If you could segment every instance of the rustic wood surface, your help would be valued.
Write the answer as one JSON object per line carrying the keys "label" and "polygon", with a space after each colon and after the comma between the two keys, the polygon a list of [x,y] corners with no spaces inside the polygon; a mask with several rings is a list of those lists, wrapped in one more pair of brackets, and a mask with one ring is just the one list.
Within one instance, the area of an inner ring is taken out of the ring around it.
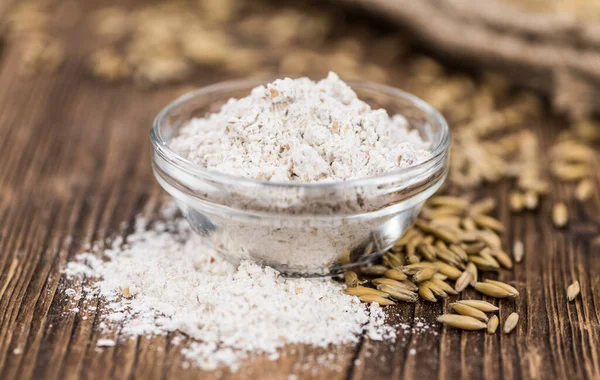
{"label": "rustic wood surface", "polygon": [[[57,73],[25,79],[17,75],[20,64],[16,50],[3,48],[0,68],[0,379],[76,379],[135,378],[139,379],[220,378],[285,378],[292,372],[300,378],[345,379],[401,378],[408,379],[600,379],[600,224],[600,169],[593,178],[596,189],[592,200],[584,205],[572,202],[572,186],[554,184],[551,199],[566,199],[572,214],[568,228],[559,231],[550,224],[551,202],[544,202],[540,210],[516,215],[507,211],[508,183],[483,188],[479,195],[494,196],[501,202],[496,214],[509,228],[503,239],[508,248],[516,238],[525,242],[526,260],[499,277],[515,283],[522,293],[516,301],[501,301],[500,321],[516,310],[522,317],[517,329],[511,335],[464,332],[436,327],[416,334],[401,329],[396,343],[362,340],[358,345],[334,348],[335,356],[328,365],[319,366],[315,360],[330,351],[305,347],[287,347],[277,362],[259,356],[246,362],[236,374],[227,371],[207,372],[182,366],[181,347],[171,343],[176,334],[119,341],[118,346],[98,349],[95,342],[101,338],[119,339],[119,331],[104,332],[98,328],[100,314],[105,305],[98,299],[90,301],[79,314],[71,312],[74,306],[63,293],[68,287],[81,291],[85,283],[66,280],[60,273],[67,261],[84,250],[86,245],[123,232],[123,225],[140,212],[152,212],[164,195],[151,174],[149,128],[154,115],[168,102],[191,86],[201,86],[221,79],[224,75],[207,71],[185,86],[172,86],[158,90],[139,90],[128,84],[105,84],[90,77],[78,52],[86,47],[74,32],[69,37],[70,58]],[[416,325],[415,319],[432,323],[452,299],[435,304],[402,304],[389,308],[390,319]],[[546,149],[562,126],[561,120],[547,113],[533,127]],[[577,278],[581,284],[581,297],[571,304],[566,301],[566,287]],[[90,311],[88,306],[98,306],[97,311]],[[471,289],[465,296],[476,297]]]}

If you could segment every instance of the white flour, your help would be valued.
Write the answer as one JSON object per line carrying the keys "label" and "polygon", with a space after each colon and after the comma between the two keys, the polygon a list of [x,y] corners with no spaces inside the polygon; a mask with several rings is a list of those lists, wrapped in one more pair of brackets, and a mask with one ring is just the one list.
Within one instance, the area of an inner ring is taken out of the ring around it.
{"label": "white flour", "polygon": [[406,119],[401,114],[390,117],[384,109],[373,110],[368,104],[358,99],[356,93],[334,73],[329,73],[327,78],[316,83],[307,78],[277,80],[270,84],[254,88],[250,95],[241,99],[230,99],[219,112],[191,120],[170,143],[172,149],[191,161],[207,168],[231,174],[255,179],[282,182],[299,182],[340,181],[356,178],[373,176],[412,165],[428,157],[429,145],[423,141],[416,130],[409,131]]}
{"label": "white flour", "polygon": [[[88,289],[88,297],[96,291],[106,302],[108,309],[103,312],[100,326],[123,323],[122,335],[139,336],[179,331],[193,339],[193,343],[182,351],[191,364],[210,370],[223,364],[235,370],[243,359],[253,353],[266,353],[272,359],[278,358],[278,349],[287,344],[307,344],[320,347],[357,342],[362,333],[373,339],[395,339],[395,331],[384,323],[385,315],[378,305],[362,305],[357,298],[343,294],[341,285],[326,279],[287,279],[280,277],[277,271],[245,261],[237,268],[217,257],[200,237],[192,233],[186,223],[180,219],[167,223],[156,223],[149,229],[144,218],[138,218],[135,232],[124,239],[116,239],[111,248],[104,250],[102,259],[91,253],[82,254],[73,262],[69,263],[65,271],[68,277],[85,276],[97,279],[93,289]],[[115,343],[110,339],[102,339],[97,342],[97,347],[108,347]],[[74,290],[69,290],[67,296],[76,297]]]}

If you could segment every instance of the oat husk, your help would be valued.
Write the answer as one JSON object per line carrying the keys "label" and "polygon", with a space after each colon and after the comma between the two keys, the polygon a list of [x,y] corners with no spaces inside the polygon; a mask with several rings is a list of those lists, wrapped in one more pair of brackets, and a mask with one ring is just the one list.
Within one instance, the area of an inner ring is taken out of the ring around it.
{"label": "oat husk", "polygon": [[440,261],[436,261],[435,264],[438,269],[439,272],[445,275],[450,279],[454,280],[459,278],[461,276],[462,272],[457,268],[446,263]]}
{"label": "oat husk", "polygon": [[509,291],[493,284],[479,282],[472,285],[479,292],[485,295],[496,298],[502,298],[513,297],[513,294]]}
{"label": "oat husk", "polygon": [[463,291],[474,281],[474,277],[471,271],[467,270],[466,269],[456,281],[455,286],[455,288],[456,292],[460,292],[459,293]]}
{"label": "oat husk", "polygon": [[525,199],[523,194],[522,194],[518,191],[514,191],[510,193],[509,198],[509,203],[511,210],[515,212],[519,212],[523,210],[525,207]]}
{"label": "oat husk", "polygon": [[387,269],[383,274],[385,277],[400,281],[405,280],[407,279],[407,275],[403,272],[397,269]]}
{"label": "oat husk", "polygon": [[457,291],[449,284],[441,279],[435,278],[435,277],[430,280],[430,282],[447,294],[451,295],[455,295],[459,293]]}
{"label": "oat husk", "polygon": [[480,310],[470,306],[463,303],[451,303],[450,306],[452,310],[459,314],[469,316],[482,321],[487,322],[489,318],[485,314],[484,312]]}
{"label": "oat husk", "polygon": [[519,296],[519,294],[518,290],[514,287],[506,283],[499,281],[495,280],[487,279],[486,278],[485,283],[493,284],[505,290],[510,293],[510,296],[514,297]]}
{"label": "oat husk", "polygon": [[517,325],[519,320],[519,316],[517,313],[513,312],[507,318],[504,323],[503,330],[504,333],[507,334],[511,332]]}
{"label": "oat husk", "polygon": [[379,290],[367,287],[357,286],[355,287],[347,288],[343,291],[347,294],[359,297],[370,295],[382,297],[388,297],[388,294]]}
{"label": "oat husk", "polygon": [[487,324],[487,333],[490,334],[494,334],[497,330],[499,323],[499,318],[495,315],[493,315],[489,320]]}
{"label": "oat husk", "polygon": [[447,293],[439,286],[435,283],[431,281],[426,281],[422,283],[422,284],[428,287],[436,297],[442,298],[446,298],[448,297],[448,293]]}
{"label": "oat husk", "polygon": [[382,276],[389,269],[387,266],[381,265],[373,265],[369,266],[364,266],[359,269],[359,270],[362,275],[369,276]]}
{"label": "oat husk", "polygon": [[579,281],[576,281],[570,285],[567,289],[567,298],[569,302],[574,301],[576,297],[580,294],[580,286]]}
{"label": "oat husk", "polygon": [[364,296],[359,296],[359,299],[364,302],[369,303],[375,302],[382,306],[387,306],[396,304],[395,303],[395,302],[389,299],[380,296],[374,295],[362,295]]}
{"label": "oat husk", "polygon": [[575,190],[575,198],[579,201],[583,202],[588,200],[591,196],[593,191],[593,186],[592,182],[588,179],[584,179],[580,181]]}
{"label": "oat husk", "polygon": [[435,274],[436,272],[437,274],[437,268],[423,268],[413,275],[412,280],[414,283],[418,283],[426,281],[432,279]]}
{"label": "oat husk", "polygon": [[552,215],[552,220],[554,225],[559,228],[565,227],[567,225],[569,217],[568,216],[568,211],[567,207],[564,203],[560,202],[556,204],[555,204],[553,208]]}
{"label": "oat husk", "polygon": [[430,288],[426,283],[425,283],[418,285],[418,293],[421,298],[427,301],[432,302],[437,302],[437,300],[433,292]]}
{"label": "oat husk", "polygon": [[518,263],[522,262],[525,253],[524,249],[524,245],[522,241],[518,240],[514,242],[513,251],[513,256],[516,263]]}
{"label": "oat husk", "polygon": [[356,272],[352,271],[347,271],[344,276],[345,282],[348,287],[354,287],[358,286],[359,282],[358,274]]}
{"label": "oat husk", "polygon": [[447,326],[452,327],[463,330],[481,330],[486,328],[487,324],[475,318],[468,316],[453,314],[445,314],[438,317],[437,321],[442,323]]}
{"label": "oat husk", "polygon": [[484,312],[495,312],[499,310],[500,309],[496,306],[488,302],[481,300],[458,300],[457,303],[467,305],[471,307],[475,308]]}

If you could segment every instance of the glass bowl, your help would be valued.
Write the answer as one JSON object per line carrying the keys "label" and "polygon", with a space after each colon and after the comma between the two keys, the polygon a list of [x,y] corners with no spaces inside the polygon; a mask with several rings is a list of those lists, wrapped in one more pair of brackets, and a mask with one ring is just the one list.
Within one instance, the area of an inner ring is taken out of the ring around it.
{"label": "glass bowl", "polygon": [[271,82],[277,78],[265,78],[224,82],[199,89],[183,96],[166,106],[155,119],[151,132],[153,151],[153,171],[159,183],[174,199],[194,231],[202,236],[219,253],[234,263],[247,259],[270,266],[288,276],[309,276],[332,275],[352,266],[361,265],[377,258],[392,246],[414,222],[425,200],[437,191],[447,176],[450,135],[447,123],[435,109],[415,96],[388,86],[362,81],[347,81],[360,98],[375,108],[385,108],[390,115],[401,114],[408,120],[410,127],[418,130],[422,138],[431,143],[431,154],[428,159],[415,165],[377,176],[337,182],[300,184],[262,181],[234,176],[200,167],[175,153],[169,146],[170,140],[190,119],[218,111],[228,99],[248,96],[253,87]]}

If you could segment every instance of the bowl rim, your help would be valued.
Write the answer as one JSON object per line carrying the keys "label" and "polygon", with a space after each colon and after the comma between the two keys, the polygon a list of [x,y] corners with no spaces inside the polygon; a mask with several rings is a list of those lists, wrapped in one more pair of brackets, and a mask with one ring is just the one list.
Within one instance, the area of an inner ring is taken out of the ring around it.
{"label": "bowl rim", "polygon": [[344,181],[340,181],[305,183],[259,180],[225,173],[203,167],[184,158],[171,149],[161,133],[161,127],[172,110],[182,104],[196,97],[212,93],[267,84],[277,79],[290,77],[294,79],[307,76],[292,76],[270,75],[268,76],[231,80],[219,82],[193,90],[177,98],[166,105],[157,115],[153,121],[150,133],[150,138],[154,152],[175,167],[183,170],[193,176],[222,183],[253,187],[264,186],[275,188],[300,189],[317,189],[334,190],[350,188],[360,186],[384,184],[402,177],[420,173],[437,163],[445,157],[449,149],[451,138],[451,133],[447,122],[440,112],[423,100],[416,96],[397,88],[374,82],[352,79],[344,81],[353,89],[358,88],[376,91],[405,99],[431,117],[433,122],[439,125],[441,133],[440,141],[431,151],[430,156],[425,160],[410,166],[390,171],[376,176],[355,178]]}

